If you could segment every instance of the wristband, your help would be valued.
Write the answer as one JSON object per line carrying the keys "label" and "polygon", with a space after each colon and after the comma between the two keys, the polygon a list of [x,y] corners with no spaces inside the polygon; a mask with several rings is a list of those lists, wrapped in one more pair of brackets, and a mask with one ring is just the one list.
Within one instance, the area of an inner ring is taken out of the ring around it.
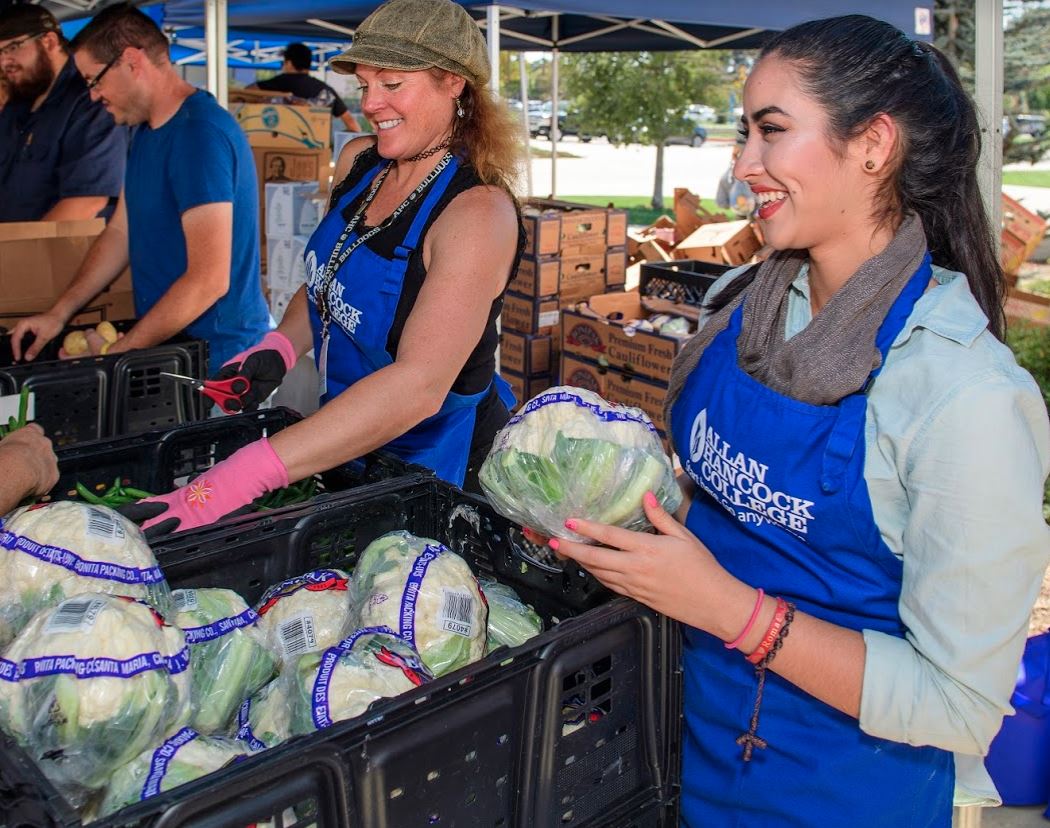
{"label": "wristband", "polygon": [[725,649],[734,649],[738,647],[749,633],[756,622],[762,606],[765,594],[763,588],[758,588],[758,595],[752,612],[748,621],[743,629],[735,639],[730,642],[724,644]]}
{"label": "wristband", "polygon": [[765,658],[773,644],[777,640],[787,614],[788,604],[783,598],[778,597],[775,613],[765,634],[756,649],[746,657],[749,663],[757,665]]}

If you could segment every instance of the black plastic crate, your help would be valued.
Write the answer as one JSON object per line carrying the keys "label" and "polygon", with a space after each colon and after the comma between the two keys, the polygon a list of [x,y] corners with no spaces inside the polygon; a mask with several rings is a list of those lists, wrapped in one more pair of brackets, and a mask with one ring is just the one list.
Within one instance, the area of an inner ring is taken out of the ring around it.
{"label": "black plastic crate", "polygon": [[[439,539],[464,557],[478,574],[490,574],[514,587],[553,627],[520,648],[499,650],[481,661],[398,697],[376,702],[364,716],[292,741],[201,780],[136,805],[95,824],[107,828],[134,826],[241,828],[254,823],[311,825],[320,828],[391,828],[403,826],[531,826],[672,828],[677,825],[681,724],[680,638],[678,624],[632,601],[608,593],[577,572],[547,572],[524,557],[517,528],[482,501],[433,478],[418,478],[351,493],[269,518],[173,536],[156,551],[173,587],[233,586],[251,603],[273,582],[321,566],[351,566],[367,542],[398,528]],[[8,740],[0,752],[0,813],[18,814],[10,824],[28,828],[79,826],[76,815]]]}
{"label": "black plastic crate", "polygon": [[[287,408],[280,407],[262,411],[219,417],[160,430],[71,446],[58,449],[59,481],[46,498],[52,500],[80,499],[75,488],[78,482],[94,492],[109,488],[118,477],[124,485],[159,494],[172,491],[259,438],[271,435],[301,420],[301,415]],[[406,462],[388,452],[376,451],[319,475],[318,494],[337,492],[408,475],[424,475],[429,472],[424,467]]]}
{"label": "black plastic crate", "polygon": [[[162,371],[204,378],[208,368],[208,349],[205,341],[179,336],[161,345],[114,355],[92,356],[61,360],[57,356],[65,333],[71,330],[88,330],[93,325],[70,327],[47,345],[33,362],[14,362],[10,334],[0,335],[0,394],[15,394],[26,385],[35,395],[35,419],[58,446],[152,430],[204,418],[212,404],[196,390],[160,377]],[[135,324],[132,320],[114,322],[119,331],[125,331]]]}
{"label": "black plastic crate", "polygon": [[698,307],[702,305],[707,291],[719,277],[732,268],[729,266],[695,260],[677,260],[668,262],[643,262],[640,267],[639,280],[639,291],[642,296],[665,299],[682,304],[688,304]]}

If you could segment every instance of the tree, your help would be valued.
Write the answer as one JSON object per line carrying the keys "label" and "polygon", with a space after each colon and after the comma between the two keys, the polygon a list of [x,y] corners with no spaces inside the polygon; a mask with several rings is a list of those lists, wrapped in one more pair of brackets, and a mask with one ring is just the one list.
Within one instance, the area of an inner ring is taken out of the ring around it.
{"label": "tree", "polygon": [[708,103],[724,72],[724,58],[717,53],[693,52],[599,52],[574,55],[564,60],[566,98],[572,100],[581,132],[606,135],[611,143],[639,143],[656,146],[656,167],[652,205],[656,209],[663,209],[663,167],[664,147],[669,137],[692,134],[693,122],[686,118],[687,106],[696,103]]}

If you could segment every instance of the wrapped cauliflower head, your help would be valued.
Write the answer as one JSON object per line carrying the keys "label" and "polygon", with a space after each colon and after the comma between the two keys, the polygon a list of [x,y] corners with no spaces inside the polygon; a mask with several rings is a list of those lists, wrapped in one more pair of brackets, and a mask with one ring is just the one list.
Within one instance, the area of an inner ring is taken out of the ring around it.
{"label": "wrapped cauliflower head", "polygon": [[172,609],[169,587],[140,528],[112,509],[80,502],[66,501],[19,508],[0,521],[0,648],[10,642],[38,610],[53,607],[66,598],[82,593],[101,592],[144,599],[168,618]]}
{"label": "wrapped cauliflower head", "polygon": [[0,726],[16,738],[52,782],[73,804],[80,804],[89,792],[101,788],[117,768],[129,761],[171,729],[184,726],[189,710],[189,653],[182,631],[168,624],[152,607],[132,599],[100,593],[88,593],[64,600],[57,607],[39,612],[4,652],[0,662]]}
{"label": "wrapped cauliflower head", "polygon": [[482,579],[479,584],[488,604],[487,645],[487,653],[500,646],[515,647],[520,646],[543,631],[543,621],[532,607],[524,603],[512,588],[490,579]]}
{"label": "wrapped cauliflower head", "polygon": [[290,738],[290,702],[288,696],[288,682],[276,678],[262,688],[250,698],[244,701],[238,711],[236,738],[246,744],[251,751],[261,751],[273,747]]}
{"label": "wrapped cauliflower head", "polygon": [[351,586],[351,602],[355,609],[355,628],[388,627],[416,650],[431,673],[441,676],[484,657],[486,640],[487,606],[471,570],[463,559],[436,541],[398,531],[382,536],[366,547],[356,566]]}
{"label": "wrapped cauliflower head", "polygon": [[190,648],[192,683],[190,726],[205,735],[226,730],[242,702],[272,678],[277,671],[277,659],[266,645],[265,639],[257,624],[259,617],[236,592],[224,589],[187,589],[174,591],[172,595],[176,609],[175,622],[184,632]]}
{"label": "wrapped cauliflower head", "polygon": [[351,631],[351,610],[348,594],[349,574],[338,569],[321,569],[308,572],[275,585],[267,590],[254,608],[259,617],[258,626],[264,635],[268,646],[284,664],[293,664],[302,654],[322,650],[335,645]]}
{"label": "wrapped cauliflower head", "polygon": [[203,736],[189,727],[184,727],[157,746],[147,749],[115,772],[107,786],[98,809],[98,817],[105,817],[129,805],[142,801],[209,774],[245,757],[248,752],[244,744],[228,738]]}
{"label": "wrapped cauliflower head", "polygon": [[291,683],[288,693],[291,710],[291,731],[297,735],[310,733],[362,714],[377,699],[396,696],[421,685],[432,678],[415,650],[387,627],[359,629],[338,645],[321,653],[313,653],[301,657],[294,671],[290,671],[282,679]]}
{"label": "wrapped cauliflower head", "polygon": [[681,495],[670,460],[651,421],[641,409],[614,404],[585,389],[563,386],[552,388],[529,401],[496,436],[493,447],[479,471],[480,482],[493,506],[503,515],[520,524],[550,535],[588,543],[592,541],[566,529],[563,522],[572,517],[637,530],[652,528],[641,505],[645,493],[651,490],[665,509],[672,512],[680,505]]}

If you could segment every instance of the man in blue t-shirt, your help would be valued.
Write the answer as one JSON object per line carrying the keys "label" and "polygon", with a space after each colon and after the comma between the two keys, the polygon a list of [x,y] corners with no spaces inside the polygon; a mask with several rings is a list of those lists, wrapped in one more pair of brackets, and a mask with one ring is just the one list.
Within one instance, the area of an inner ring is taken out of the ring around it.
{"label": "man in blue t-shirt", "polygon": [[75,63],[93,98],[101,102],[118,123],[138,126],[132,139],[124,189],[112,220],[90,249],[74,281],[47,313],[21,320],[11,333],[15,359],[21,359],[22,337],[30,332],[36,338],[24,353],[28,361],[65,326],[69,319],[130,265],[138,322],[126,335],[107,349],[111,353],[156,345],[183,331],[209,343],[211,370],[260,340],[271,326],[260,284],[258,199],[253,158],[245,136],[232,117],[209,95],[182,80],[169,60],[167,40],[153,21],[134,7],[119,4],[102,11],[73,40]]}
{"label": "man in blue t-shirt", "polygon": [[89,219],[111,215],[121,189],[128,146],[127,128],[117,126],[99,102],[92,101],[67,49],[67,43],[56,19],[49,11],[38,5],[17,5],[0,12],[0,78],[12,97],[6,106],[0,105],[0,194],[0,222]]}

